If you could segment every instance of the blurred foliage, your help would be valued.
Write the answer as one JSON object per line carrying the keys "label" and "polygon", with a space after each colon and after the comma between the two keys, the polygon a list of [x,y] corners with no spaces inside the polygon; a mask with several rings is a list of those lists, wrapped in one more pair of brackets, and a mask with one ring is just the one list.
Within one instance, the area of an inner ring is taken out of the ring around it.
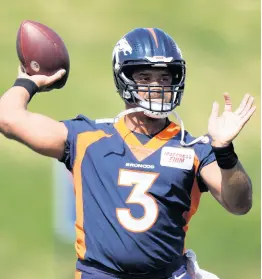
{"label": "blurred foliage", "polygon": [[[68,48],[71,59],[71,74],[67,85],[64,89],[36,96],[29,106],[30,110],[45,114],[57,119],[69,119],[82,112],[91,118],[113,117],[123,108],[123,103],[115,92],[112,75],[111,56],[114,44],[126,33],[135,27],[159,27],[169,33],[178,43],[187,62],[188,75],[182,106],[178,109],[187,129],[196,136],[206,132],[208,118],[213,100],[218,100],[222,108],[223,102],[222,93],[226,91],[231,94],[235,109],[246,91],[255,96],[258,109],[255,115],[236,140],[235,144],[238,155],[253,181],[254,203],[253,209],[245,216],[233,216],[228,213],[208,194],[203,195],[199,211],[192,220],[187,238],[187,246],[195,250],[199,259],[200,266],[215,273],[222,279],[260,279],[260,100],[260,0],[184,1],[165,0],[161,1],[121,1],[117,0],[105,1],[84,1],[52,0],[42,1],[37,0],[19,1],[10,0],[2,3],[0,11],[1,59],[0,77],[1,75],[0,91],[4,92],[12,85],[15,78],[18,61],[15,46],[16,33],[22,20],[29,19],[41,22],[56,30],[63,38]],[[0,258],[1,262],[0,277],[5,279],[58,278],[73,278],[75,257],[73,247],[54,240],[52,228],[52,172],[50,159],[39,156],[20,144],[0,136],[0,150],[2,159],[0,163],[1,185],[0,189],[1,203]]]}

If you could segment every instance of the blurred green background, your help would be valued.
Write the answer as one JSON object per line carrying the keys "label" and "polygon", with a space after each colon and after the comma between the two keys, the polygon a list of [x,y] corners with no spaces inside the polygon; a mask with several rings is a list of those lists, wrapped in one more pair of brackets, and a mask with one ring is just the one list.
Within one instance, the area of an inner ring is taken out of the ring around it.
{"label": "blurred green background", "polygon": [[[185,93],[181,106],[178,111],[186,127],[193,135],[198,136],[207,131],[207,121],[214,99],[223,105],[222,93],[226,91],[231,94],[235,109],[246,92],[255,96],[258,109],[255,115],[235,141],[235,146],[240,159],[253,180],[254,204],[252,210],[245,216],[230,215],[208,194],[204,195],[198,212],[191,222],[187,239],[187,246],[195,250],[201,267],[215,273],[222,279],[260,279],[260,93],[260,0],[180,1],[171,0],[155,1],[121,1],[117,0],[105,1],[34,0],[22,1],[9,1],[1,2],[0,17],[0,57],[0,92],[4,92],[14,83],[18,63],[15,46],[16,33],[22,20],[29,19],[41,22],[56,30],[66,42],[71,58],[71,71],[68,83],[64,89],[37,96],[30,104],[30,109],[50,116],[58,120],[71,118],[81,113],[93,118],[112,117],[124,108],[122,102],[115,92],[111,67],[111,54],[114,45],[124,34],[136,27],[159,27],[169,33],[178,43],[187,62],[188,73]],[[73,245],[65,245],[54,237],[52,226],[53,210],[52,183],[52,160],[40,156],[19,144],[0,136],[0,171],[1,179],[0,194],[1,198],[0,213],[1,218],[0,235],[0,278],[13,279],[73,278],[75,258]]]}

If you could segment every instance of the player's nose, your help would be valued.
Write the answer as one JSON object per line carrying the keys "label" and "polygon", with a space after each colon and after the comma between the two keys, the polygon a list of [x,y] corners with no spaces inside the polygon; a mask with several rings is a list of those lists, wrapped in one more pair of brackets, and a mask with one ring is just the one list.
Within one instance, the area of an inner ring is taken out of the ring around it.
{"label": "player's nose", "polygon": [[150,87],[151,97],[155,98],[159,98],[162,94],[162,85],[157,81],[152,82],[150,83]]}
{"label": "player's nose", "polygon": [[150,84],[151,86],[160,87],[161,85],[159,81],[152,81]]}

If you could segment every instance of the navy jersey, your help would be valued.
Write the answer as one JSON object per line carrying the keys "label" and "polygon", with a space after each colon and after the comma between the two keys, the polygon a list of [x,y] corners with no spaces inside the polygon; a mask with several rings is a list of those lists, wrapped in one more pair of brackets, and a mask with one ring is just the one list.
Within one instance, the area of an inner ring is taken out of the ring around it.
{"label": "navy jersey", "polygon": [[[142,145],[138,137],[126,127],[124,117],[115,124],[99,124],[81,115],[75,119],[64,122],[68,130],[68,137],[63,161],[73,174],[76,199],[76,250],[80,263],[93,263],[99,264],[116,272],[125,272],[130,274],[154,273],[181,259],[183,255],[185,236],[189,219],[196,212],[200,199],[201,193],[207,190],[199,175],[201,168],[215,160],[210,144],[200,142],[190,147],[180,147],[180,127],[172,122],[162,131]],[[194,139],[186,131],[184,141],[188,143]],[[80,264],[77,268],[82,268]]]}

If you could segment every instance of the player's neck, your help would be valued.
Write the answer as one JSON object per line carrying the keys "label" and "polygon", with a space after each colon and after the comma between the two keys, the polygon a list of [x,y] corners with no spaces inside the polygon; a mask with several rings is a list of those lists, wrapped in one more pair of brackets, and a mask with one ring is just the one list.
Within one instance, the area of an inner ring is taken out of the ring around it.
{"label": "player's neck", "polygon": [[128,129],[134,132],[150,135],[154,135],[158,133],[162,130],[169,124],[169,120],[167,118],[161,119],[157,119],[151,118],[147,116],[142,112],[138,112],[136,113],[132,113],[125,116],[125,122]]}

